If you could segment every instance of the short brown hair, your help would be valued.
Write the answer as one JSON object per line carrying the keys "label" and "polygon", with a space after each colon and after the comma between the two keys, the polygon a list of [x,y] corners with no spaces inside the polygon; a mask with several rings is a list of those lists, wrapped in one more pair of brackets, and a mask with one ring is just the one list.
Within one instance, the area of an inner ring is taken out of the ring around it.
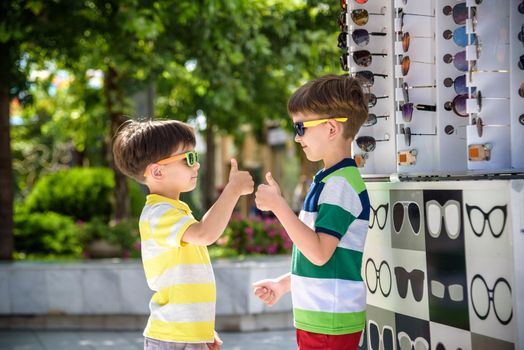
{"label": "short brown hair", "polygon": [[148,165],[170,156],[175,149],[196,145],[194,129],[185,123],[174,120],[143,121],[127,120],[119,129],[113,143],[113,155],[115,164],[119,170],[126,175],[142,183],[144,182],[144,171]]}
{"label": "short brown hair", "polygon": [[288,102],[288,113],[291,115],[299,113],[312,113],[326,118],[347,117],[348,121],[344,123],[344,137],[353,139],[362,125],[368,118],[368,98],[358,80],[347,75],[326,75],[308,82],[295,91],[290,98]]}

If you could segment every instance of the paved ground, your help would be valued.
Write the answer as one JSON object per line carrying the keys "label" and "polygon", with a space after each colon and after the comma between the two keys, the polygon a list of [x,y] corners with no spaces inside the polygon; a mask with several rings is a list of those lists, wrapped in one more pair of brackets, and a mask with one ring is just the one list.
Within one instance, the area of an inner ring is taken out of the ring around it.
{"label": "paved ground", "polygon": [[[140,332],[114,332],[64,331],[6,331],[0,330],[0,350],[139,350],[143,349],[143,339]],[[294,330],[286,330],[284,331],[258,332],[230,333],[219,333],[224,343],[221,350],[287,350],[296,349],[295,336]]]}

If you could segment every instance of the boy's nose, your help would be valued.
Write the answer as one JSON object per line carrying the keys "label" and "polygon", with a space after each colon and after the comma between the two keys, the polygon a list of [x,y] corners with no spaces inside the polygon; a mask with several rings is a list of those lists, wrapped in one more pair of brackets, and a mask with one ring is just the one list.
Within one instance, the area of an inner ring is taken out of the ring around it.
{"label": "boy's nose", "polygon": [[297,134],[295,134],[294,141],[298,143],[300,142],[300,136]]}

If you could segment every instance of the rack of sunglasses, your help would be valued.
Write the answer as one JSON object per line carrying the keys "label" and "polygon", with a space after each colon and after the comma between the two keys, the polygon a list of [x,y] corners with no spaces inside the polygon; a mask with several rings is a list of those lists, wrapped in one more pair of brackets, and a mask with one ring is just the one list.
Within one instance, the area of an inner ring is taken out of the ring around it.
{"label": "rack of sunglasses", "polygon": [[524,39],[524,0],[380,0],[342,0],[339,21],[341,31],[337,44],[343,51],[340,60],[342,69],[361,79],[369,95],[369,117],[357,136],[353,145],[354,156],[363,174],[441,174],[523,172],[524,168]]}

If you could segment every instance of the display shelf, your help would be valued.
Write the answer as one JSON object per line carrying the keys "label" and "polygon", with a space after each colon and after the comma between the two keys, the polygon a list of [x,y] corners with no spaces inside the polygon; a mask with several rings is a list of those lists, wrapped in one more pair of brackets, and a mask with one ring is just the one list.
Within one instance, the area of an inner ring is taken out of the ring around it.
{"label": "display shelf", "polygon": [[[346,33],[343,54],[344,67],[350,75],[357,76],[375,74],[373,84],[364,84],[371,94],[378,98],[368,112],[380,117],[361,129],[353,145],[353,152],[363,174],[405,174],[464,173],[468,171],[488,172],[524,171],[524,143],[524,68],[524,43],[524,15],[517,10],[522,1],[516,0],[438,0],[407,1],[403,0],[361,1],[348,0],[343,15]],[[375,146],[367,149],[359,147],[358,136],[376,139]]]}

